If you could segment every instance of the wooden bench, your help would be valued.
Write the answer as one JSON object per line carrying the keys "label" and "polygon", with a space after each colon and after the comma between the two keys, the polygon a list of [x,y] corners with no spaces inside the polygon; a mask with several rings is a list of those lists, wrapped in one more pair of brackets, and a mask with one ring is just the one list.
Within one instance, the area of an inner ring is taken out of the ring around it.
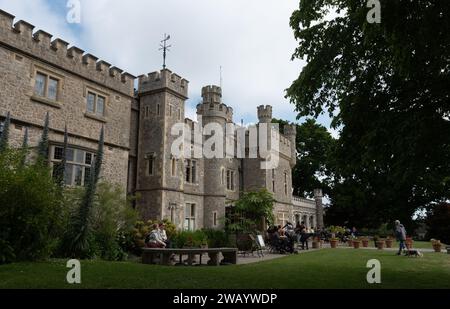
{"label": "wooden bench", "polygon": [[222,263],[219,259],[219,255],[221,252],[225,259],[222,262],[233,264],[237,264],[237,256],[238,248],[201,248],[183,249],[161,248],[142,248],[142,264],[154,264],[154,259],[159,257],[159,264],[164,265],[172,265],[171,257],[174,255],[180,257],[180,263],[182,263],[182,258],[184,254],[188,256],[187,262],[189,266],[193,265],[193,262],[196,255],[200,255],[200,265],[201,263],[201,259],[203,254],[208,254],[210,259],[207,265],[218,266]]}

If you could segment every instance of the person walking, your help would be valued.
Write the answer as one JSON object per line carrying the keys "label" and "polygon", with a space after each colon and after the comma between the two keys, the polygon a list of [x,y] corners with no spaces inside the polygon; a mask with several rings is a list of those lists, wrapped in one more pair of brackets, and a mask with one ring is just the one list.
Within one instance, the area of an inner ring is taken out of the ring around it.
{"label": "person walking", "polygon": [[395,223],[395,235],[398,242],[399,240],[399,250],[397,254],[397,255],[401,255],[402,251],[406,248],[405,244],[406,238],[406,231],[405,227],[401,224],[399,220],[396,220]]}

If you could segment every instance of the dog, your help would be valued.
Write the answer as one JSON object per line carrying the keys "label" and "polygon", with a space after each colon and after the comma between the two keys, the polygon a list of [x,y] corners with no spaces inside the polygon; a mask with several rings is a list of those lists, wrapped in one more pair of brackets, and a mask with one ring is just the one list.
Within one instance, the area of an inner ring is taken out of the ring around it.
{"label": "dog", "polygon": [[408,249],[410,250],[405,250],[404,255],[408,257],[423,257],[423,254],[418,250],[412,249]]}

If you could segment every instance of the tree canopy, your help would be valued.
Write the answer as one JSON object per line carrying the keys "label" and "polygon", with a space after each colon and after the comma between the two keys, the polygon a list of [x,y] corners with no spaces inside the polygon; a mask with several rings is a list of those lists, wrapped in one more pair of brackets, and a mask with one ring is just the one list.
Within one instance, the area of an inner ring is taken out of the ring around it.
{"label": "tree canopy", "polygon": [[287,95],[295,107],[299,117],[309,116],[316,117],[327,112],[333,120],[332,125],[341,131],[333,155],[334,182],[331,197],[333,206],[328,215],[339,220],[345,217],[351,222],[372,226],[398,219],[409,223],[415,211],[421,208],[429,208],[449,198],[450,186],[450,86],[449,70],[450,64],[450,2],[435,0],[399,0],[395,1],[381,0],[381,23],[368,23],[366,16],[369,11],[366,0],[321,0],[313,1],[301,0],[299,9],[293,13],[290,24],[299,43],[292,58],[306,59],[307,64],[287,91]]}

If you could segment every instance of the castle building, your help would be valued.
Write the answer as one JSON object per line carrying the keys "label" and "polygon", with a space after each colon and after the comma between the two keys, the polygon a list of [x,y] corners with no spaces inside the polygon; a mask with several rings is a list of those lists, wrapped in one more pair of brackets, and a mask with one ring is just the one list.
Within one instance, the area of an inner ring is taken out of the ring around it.
{"label": "castle building", "polygon": [[[37,147],[42,132],[45,115],[50,115],[50,140],[49,161],[52,166],[61,161],[65,125],[68,130],[70,148],[67,155],[67,165],[65,180],[67,186],[84,186],[97,147],[101,127],[105,128],[105,152],[101,178],[119,185],[128,193],[140,196],[136,205],[144,219],[168,219],[182,229],[221,228],[228,209],[244,192],[265,189],[273,193],[275,201],[274,213],[277,224],[283,225],[287,222],[303,221],[310,227],[323,226],[322,211],[322,194],[320,190],[315,191],[315,201],[292,196],[292,170],[296,162],[296,127],[291,125],[285,126],[283,135],[272,130],[272,106],[259,106],[257,110],[259,122],[256,127],[266,123],[273,143],[277,143],[276,154],[279,158],[278,166],[271,169],[261,169],[262,158],[237,158],[235,148],[233,157],[217,158],[186,158],[173,155],[172,147],[177,137],[172,134],[172,128],[178,123],[183,123],[190,128],[203,128],[209,124],[215,124],[223,128],[233,123],[233,109],[222,102],[222,89],[216,86],[207,86],[202,89],[202,101],[197,107],[198,122],[185,118],[185,103],[188,98],[189,81],[166,69],[138,77],[138,89],[133,89],[136,77],[74,46],[58,38],[52,40],[52,35],[42,30],[34,31],[34,26],[21,20],[14,23],[14,16],[0,9],[0,123],[4,120],[7,113],[11,113],[10,143],[17,148],[21,145],[24,133],[27,127],[31,147]],[[250,135],[250,128],[242,128],[247,143]],[[207,138],[204,134],[198,144],[204,144]],[[246,154],[251,150],[246,146]]]}

